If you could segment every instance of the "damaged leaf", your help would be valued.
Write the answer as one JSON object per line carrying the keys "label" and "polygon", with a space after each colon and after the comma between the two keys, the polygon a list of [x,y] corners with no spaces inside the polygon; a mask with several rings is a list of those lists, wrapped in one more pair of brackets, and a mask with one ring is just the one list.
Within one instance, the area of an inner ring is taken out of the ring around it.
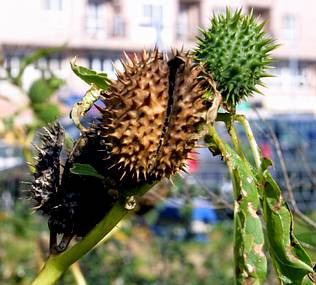
{"label": "damaged leaf", "polygon": [[265,185],[263,193],[263,215],[267,229],[267,235],[269,242],[269,248],[275,269],[279,277],[283,284],[313,284],[313,282],[305,278],[306,275],[313,272],[312,263],[310,258],[304,249],[294,235],[293,230],[293,218],[288,206],[281,196],[281,190],[268,171],[264,171],[264,179]]}
{"label": "damaged leaf", "polygon": [[232,164],[233,172],[235,195],[235,209],[234,213],[235,225],[235,259],[236,283],[241,285],[246,284],[263,284],[266,277],[267,269],[267,261],[263,250],[264,242],[264,235],[260,218],[258,212],[260,205],[259,194],[257,188],[257,180],[254,171],[248,162],[240,158],[236,152],[227,145],[227,151]]}

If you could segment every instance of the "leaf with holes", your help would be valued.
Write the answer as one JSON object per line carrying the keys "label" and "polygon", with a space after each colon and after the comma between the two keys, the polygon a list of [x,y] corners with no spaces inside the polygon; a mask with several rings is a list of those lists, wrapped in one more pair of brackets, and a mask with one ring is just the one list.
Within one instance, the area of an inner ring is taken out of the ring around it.
{"label": "leaf with holes", "polygon": [[267,261],[263,250],[264,244],[264,235],[260,218],[258,214],[260,207],[259,190],[258,192],[256,174],[249,163],[241,158],[236,152],[227,145],[227,152],[232,164],[233,172],[235,195],[235,210],[234,214],[235,226],[235,258],[236,284],[263,284],[266,277],[267,269]]}
{"label": "leaf with holes", "polygon": [[281,196],[281,190],[268,171],[263,172],[264,177],[263,206],[263,214],[267,229],[267,235],[269,242],[269,248],[271,257],[276,271],[283,285],[284,284],[314,284],[306,278],[306,275],[313,272],[312,263],[310,258],[304,249],[294,235],[293,230],[293,218],[288,206]]}

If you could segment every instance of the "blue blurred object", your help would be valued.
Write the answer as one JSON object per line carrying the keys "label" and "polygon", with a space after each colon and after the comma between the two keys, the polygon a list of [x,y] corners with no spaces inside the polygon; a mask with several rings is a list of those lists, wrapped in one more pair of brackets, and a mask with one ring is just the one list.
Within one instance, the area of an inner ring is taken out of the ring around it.
{"label": "blue blurred object", "polygon": [[193,208],[192,213],[192,220],[194,220],[201,221],[205,223],[210,224],[217,222],[218,219],[216,213],[214,209],[209,207],[210,208],[200,208],[196,207],[198,208]]}
{"label": "blue blurred object", "polygon": [[199,242],[207,242],[210,231],[210,226],[218,221],[218,218],[216,213],[212,206],[211,202],[203,199],[194,199],[190,211],[187,211],[187,206],[180,200],[174,200],[170,199],[158,209],[159,213],[156,221],[152,227],[152,231],[157,235],[171,239],[179,240],[192,239]]}
{"label": "blue blurred object", "polygon": [[73,105],[81,100],[83,96],[83,94],[71,93],[70,92],[69,96],[66,97],[61,99],[62,102],[67,106],[68,106],[72,107]]}

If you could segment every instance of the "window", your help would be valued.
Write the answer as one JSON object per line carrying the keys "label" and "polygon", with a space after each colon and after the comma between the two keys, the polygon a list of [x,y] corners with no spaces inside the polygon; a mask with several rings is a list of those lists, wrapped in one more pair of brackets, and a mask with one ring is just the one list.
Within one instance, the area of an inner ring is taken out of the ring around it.
{"label": "window", "polygon": [[177,36],[179,39],[186,40],[193,40],[195,36],[196,28],[200,25],[199,18],[200,8],[199,4],[193,3],[180,3],[180,8],[177,20],[177,25],[176,30]]}
{"label": "window", "polygon": [[103,19],[102,14],[102,10],[104,7],[101,2],[97,1],[89,0],[86,15],[86,31],[89,36],[95,38],[101,38],[105,36],[105,22]]}
{"label": "window", "polygon": [[61,70],[62,68],[62,59],[61,57],[55,56],[56,57],[48,58],[48,63],[49,67],[52,71],[57,70]]}
{"label": "window", "polygon": [[[114,71],[114,66],[113,68],[112,60],[107,58],[108,59],[104,59],[103,64],[103,71],[107,74],[110,79],[116,79],[116,75]],[[123,68],[120,69],[123,70]],[[121,62],[120,63],[121,65]]]}
{"label": "window", "polygon": [[113,54],[105,54],[107,55],[101,54],[91,54],[87,55],[88,64],[89,68],[99,72],[106,72],[109,78],[112,79],[116,79],[116,76],[114,68],[112,63],[114,62],[115,66],[119,68],[120,71],[124,71],[124,68],[121,62],[118,58],[119,58],[119,54],[115,53]]}
{"label": "window", "polygon": [[125,24],[125,22],[122,16],[118,15],[115,15],[113,19],[112,34],[113,37],[124,37],[126,33]]}
{"label": "window", "polygon": [[292,41],[296,39],[297,35],[297,26],[296,19],[294,15],[285,15],[283,18],[283,31],[284,39]]}
{"label": "window", "polygon": [[278,74],[278,85],[282,87],[283,88],[307,88],[309,87],[311,83],[308,74],[308,65],[302,62],[301,62],[294,58],[290,58],[289,60],[283,61],[279,61],[275,66],[275,73]]}
{"label": "window", "polygon": [[104,59],[103,64],[103,71],[107,73],[109,73],[113,72],[113,68],[112,61],[109,59]]}
{"label": "window", "polygon": [[161,5],[153,5],[145,4],[143,7],[143,21],[141,24],[141,25],[149,27],[154,27],[163,25],[162,24],[163,14],[163,10]]}
{"label": "window", "polygon": [[44,8],[45,10],[56,11],[62,11],[63,9],[63,0],[44,0]]}

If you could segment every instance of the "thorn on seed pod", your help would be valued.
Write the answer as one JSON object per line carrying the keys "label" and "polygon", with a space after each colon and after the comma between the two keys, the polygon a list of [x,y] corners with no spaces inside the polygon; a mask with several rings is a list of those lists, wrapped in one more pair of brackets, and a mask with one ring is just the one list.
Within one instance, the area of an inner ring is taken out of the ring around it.
{"label": "thorn on seed pod", "polygon": [[128,196],[126,199],[125,205],[125,209],[130,210],[131,210],[135,209],[137,202],[136,204],[136,200],[134,196]]}

